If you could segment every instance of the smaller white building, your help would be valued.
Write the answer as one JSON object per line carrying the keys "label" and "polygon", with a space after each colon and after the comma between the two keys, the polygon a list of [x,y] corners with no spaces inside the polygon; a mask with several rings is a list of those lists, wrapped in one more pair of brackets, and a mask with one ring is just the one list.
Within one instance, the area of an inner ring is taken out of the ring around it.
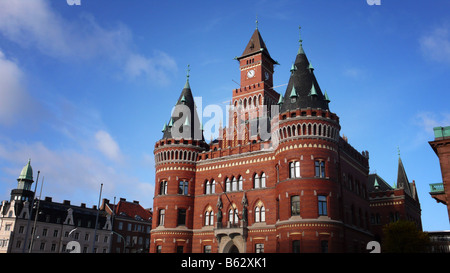
{"label": "smaller white building", "polygon": [[43,200],[34,199],[34,192],[30,190],[33,182],[32,168],[29,161],[22,171],[18,179],[18,188],[11,191],[11,201],[2,201],[0,209],[0,253],[55,253],[68,252],[93,253],[109,253],[110,249],[112,229],[110,215],[103,211],[99,211],[97,207],[87,208],[85,204],[78,206],[71,205],[67,199],[61,203],[52,202],[52,198],[47,197]]}

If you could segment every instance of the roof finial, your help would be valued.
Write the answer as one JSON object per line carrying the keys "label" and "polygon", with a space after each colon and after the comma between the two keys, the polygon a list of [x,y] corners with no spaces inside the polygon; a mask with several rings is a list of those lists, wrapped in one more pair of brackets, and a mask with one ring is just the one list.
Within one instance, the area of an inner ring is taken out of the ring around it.
{"label": "roof finial", "polygon": [[301,26],[299,26],[299,36],[300,40],[299,38],[300,45],[302,45],[303,39],[302,41],[301,34]]}
{"label": "roof finial", "polygon": [[303,39],[302,41],[301,34],[301,26],[299,26],[299,38],[300,38],[299,40],[300,44],[298,52],[298,54],[304,54],[304,51],[302,45]]}
{"label": "roof finial", "polygon": [[186,83],[184,87],[184,89],[190,89],[189,79],[190,75],[190,65],[188,64],[187,68],[186,72],[187,70],[186,79]]}
{"label": "roof finial", "polygon": [[256,14],[256,22],[255,20],[256,25],[256,29],[258,29],[258,17]]}
{"label": "roof finial", "polygon": [[400,150],[398,145],[397,150],[398,148],[398,155],[400,159]]}
{"label": "roof finial", "polygon": [[186,77],[187,75],[187,80],[189,80],[190,74],[190,65],[188,64],[187,68],[186,72],[187,70],[187,74]]}

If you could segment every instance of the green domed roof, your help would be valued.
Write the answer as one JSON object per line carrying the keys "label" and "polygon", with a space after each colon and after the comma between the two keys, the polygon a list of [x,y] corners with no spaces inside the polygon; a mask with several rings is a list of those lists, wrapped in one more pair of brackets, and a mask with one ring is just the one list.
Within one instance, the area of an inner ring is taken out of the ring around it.
{"label": "green domed roof", "polygon": [[26,166],[24,166],[18,179],[29,180],[33,181],[33,173],[31,165],[30,164],[31,160],[30,158]]}

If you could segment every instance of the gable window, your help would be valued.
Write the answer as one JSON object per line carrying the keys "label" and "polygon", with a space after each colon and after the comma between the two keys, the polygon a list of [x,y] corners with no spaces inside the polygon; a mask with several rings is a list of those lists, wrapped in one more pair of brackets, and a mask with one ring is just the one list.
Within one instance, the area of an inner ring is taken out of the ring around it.
{"label": "gable window", "polygon": [[298,161],[293,161],[289,163],[289,178],[299,178],[300,176],[300,162]]}

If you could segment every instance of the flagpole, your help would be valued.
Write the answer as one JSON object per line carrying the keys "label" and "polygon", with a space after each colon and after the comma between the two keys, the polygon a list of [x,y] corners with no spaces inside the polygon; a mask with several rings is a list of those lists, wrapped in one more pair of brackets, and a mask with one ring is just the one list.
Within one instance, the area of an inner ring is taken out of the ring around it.
{"label": "flagpole", "polygon": [[34,223],[31,236],[31,240],[29,248],[29,253],[33,252],[32,251],[34,240],[35,235],[36,231],[36,224],[39,212],[39,208],[42,192],[43,185],[44,183],[44,179],[45,177],[42,178],[42,179],[40,191],[39,198],[37,201],[37,207],[36,209]]}
{"label": "flagpole", "polygon": [[29,230],[33,208],[36,198],[36,194],[40,170],[38,170],[38,172],[34,190],[33,199],[29,205],[29,210],[27,223],[27,227],[25,236],[25,240],[23,244],[22,254],[23,253],[25,253],[26,246],[26,242],[28,241]]}
{"label": "flagpole", "polygon": [[98,204],[97,209],[97,213],[95,225],[94,235],[92,247],[92,253],[94,253],[96,237],[98,221],[100,209],[100,204],[102,192],[103,182],[101,185],[100,191]]}

